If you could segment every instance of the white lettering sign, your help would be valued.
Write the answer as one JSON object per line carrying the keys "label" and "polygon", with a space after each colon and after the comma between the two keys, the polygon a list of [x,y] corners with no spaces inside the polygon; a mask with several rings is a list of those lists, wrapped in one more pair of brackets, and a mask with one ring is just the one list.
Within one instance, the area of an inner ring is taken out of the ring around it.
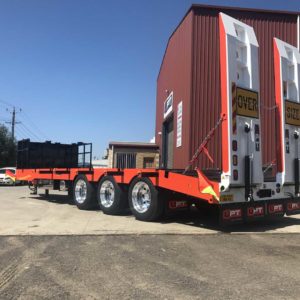
{"label": "white lettering sign", "polygon": [[176,147],[181,147],[182,145],[182,113],[183,105],[182,101],[178,104],[177,109],[177,132]]}
{"label": "white lettering sign", "polygon": [[173,92],[171,92],[169,96],[167,98],[164,103],[164,118],[165,118],[172,112],[173,108]]}

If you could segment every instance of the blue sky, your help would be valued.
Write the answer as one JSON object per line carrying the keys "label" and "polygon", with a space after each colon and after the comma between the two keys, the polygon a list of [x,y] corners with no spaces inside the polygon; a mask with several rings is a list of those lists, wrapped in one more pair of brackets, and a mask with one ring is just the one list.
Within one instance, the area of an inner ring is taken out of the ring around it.
{"label": "blue sky", "polygon": [[[98,1],[94,0],[1,0],[0,5],[0,101],[5,101],[22,108],[24,112],[19,113],[16,118],[23,123],[17,126],[17,138],[30,137],[34,140],[46,138],[58,142],[75,142],[80,141],[93,142],[95,155],[100,156],[110,140],[149,141],[154,135],[156,86],[156,79],[168,38],[192,3],[222,4],[223,5],[292,10],[300,11],[300,1],[209,1],[165,0]],[[7,106],[0,102],[0,123],[9,119],[10,115],[6,110]]]}

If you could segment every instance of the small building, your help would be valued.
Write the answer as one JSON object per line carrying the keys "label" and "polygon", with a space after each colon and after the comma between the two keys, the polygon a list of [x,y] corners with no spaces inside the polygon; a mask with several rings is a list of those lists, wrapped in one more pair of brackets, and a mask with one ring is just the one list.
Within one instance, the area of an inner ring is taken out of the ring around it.
{"label": "small building", "polygon": [[108,167],[111,168],[159,168],[159,148],[157,144],[151,143],[129,142],[110,142],[108,152]]}

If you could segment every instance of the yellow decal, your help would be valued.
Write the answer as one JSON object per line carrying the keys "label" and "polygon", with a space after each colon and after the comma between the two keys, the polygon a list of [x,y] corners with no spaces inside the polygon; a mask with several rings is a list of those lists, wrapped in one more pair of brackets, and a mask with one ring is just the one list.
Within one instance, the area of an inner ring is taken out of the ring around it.
{"label": "yellow decal", "polygon": [[249,117],[254,118],[259,118],[259,103],[258,94],[257,92],[237,87],[236,90],[236,111],[237,115]]}
{"label": "yellow decal", "polygon": [[211,186],[208,186],[202,190],[201,193],[205,194],[209,194],[213,196],[218,202],[219,200],[219,198]]}
{"label": "yellow decal", "polygon": [[222,202],[232,202],[234,200],[234,196],[232,195],[221,195],[220,200]]}
{"label": "yellow decal", "polygon": [[7,174],[5,175],[12,180],[14,183],[16,180],[16,178]]}
{"label": "yellow decal", "polygon": [[293,102],[289,101],[285,101],[285,120],[286,124],[298,126],[300,126],[300,104],[298,103]]}

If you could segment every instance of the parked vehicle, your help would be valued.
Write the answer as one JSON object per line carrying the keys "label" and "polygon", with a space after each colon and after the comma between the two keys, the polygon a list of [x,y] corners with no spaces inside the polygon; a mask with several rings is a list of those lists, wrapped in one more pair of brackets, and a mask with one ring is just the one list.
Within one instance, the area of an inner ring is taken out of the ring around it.
{"label": "parked vehicle", "polygon": [[[262,148],[266,147],[268,140],[262,139],[261,120],[263,101],[260,96],[259,46],[254,29],[250,26],[221,12],[218,17],[219,27],[219,40],[220,102],[220,115],[211,121],[213,125],[209,127],[205,123],[206,134],[191,157],[185,168],[173,169],[173,149],[179,152],[187,133],[183,127],[182,120],[185,116],[185,108],[182,98],[175,107],[175,92],[169,90],[163,108],[157,109],[158,118],[163,118],[163,129],[160,133],[162,144],[161,154],[162,158],[162,167],[157,169],[120,169],[116,168],[94,169],[91,162],[91,145],[80,143],[71,152],[80,158],[67,160],[66,145],[57,144],[56,152],[50,151],[54,145],[47,143],[35,143],[21,141],[18,146],[17,179],[29,181],[34,191],[43,186],[48,190],[50,179],[55,190],[67,187],[79,209],[89,209],[98,205],[105,214],[119,214],[129,207],[137,220],[152,221],[161,217],[166,210],[182,210],[194,205],[201,209],[203,204],[214,206],[218,209],[221,224],[237,223],[300,213],[298,138],[300,103],[300,54],[294,46],[274,39],[274,58],[276,85],[276,102],[281,108],[278,112],[278,137],[280,161],[283,167],[278,169],[276,178],[266,181],[262,159]],[[221,154],[218,170],[207,167],[195,168],[200,157],[214,162],[208,150],[210,143],[216,139],[220,139],[219,133],[222,137],[217,150]],[[60,153],[61,167],[47,163],[55,160],[55,153]],[[215,101],[207,101],[208,111],[215,109]],[[198,115],[198,119],[210,117]],[[172,135],[176,127],[176,138]],[[211,82],[206,81],[207,86],[211,86]],[[291,116],[286,113],[288,107]],[[174,119],[178,123],[174,127]]]}
{"label": "parked vehicle", "polygon": [[18,180],[16,180],[16,168],[14,167],[7,167],[5,168],[0,168],[0,184],[5,185],[12,185],[19,184],[22,183]]}

